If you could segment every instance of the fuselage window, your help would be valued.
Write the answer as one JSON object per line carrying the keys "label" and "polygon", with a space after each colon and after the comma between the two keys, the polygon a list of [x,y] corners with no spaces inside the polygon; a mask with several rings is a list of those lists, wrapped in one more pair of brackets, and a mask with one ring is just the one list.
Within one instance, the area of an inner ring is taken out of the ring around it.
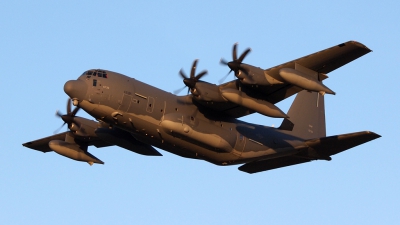
{"label": "fuselage window", "polygon": [[93,79],[93,86],[97,86],[97,80],[95,79]]}

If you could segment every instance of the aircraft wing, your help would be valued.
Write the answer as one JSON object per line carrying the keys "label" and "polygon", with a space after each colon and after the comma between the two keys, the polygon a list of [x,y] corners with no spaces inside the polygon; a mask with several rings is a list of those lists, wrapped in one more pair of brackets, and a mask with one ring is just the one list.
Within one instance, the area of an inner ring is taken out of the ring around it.
{"label": "aircraft wing", "polygon": [[238,169],[244,172],[251,173],[255,173],[278,168],[309,162],[313,160],[322,159],[330,159],[330,155],[331,156],[356,146],[375,139],[381,136],[373,132],[366,131],[362,132],[338,135],[327,137],[320,138],[309,140],[305,142],[308,147],[309,145],[309,150],[305,152],[300,153],[296,155],[267,160],[262,160],[248,163],[241,166]]}
{"label": "aircraft wing", "polygon": [[[44,152],[44,153],[52,151],[49,146],[49,142],[53,140],[59,140],[64,141],[65,137],[68,132],[68,131],[61,133],[50,136],[36,140],[28,142],[23,144],[23,146],[36,150]],[[97,147],[97,148],[111,146],[111,145],[106,142],[96,139],[91,139],[90,141],[88,140],[87,142],[88,146],[93,145]]]}
{"label": "aircraft wing", "polygon": [[364,45],[358,42],[354,41],[349,41],[344,43],[343,43],[321,51],[305,56],[283,64],[274,67],[266,70],[269,74],[278,73],[279,68],[288,67],[294,68],[294,63],[298,63],[303,66],[318,72],[326,74],[356,59],[372,51]]}
{"label": "aircraft wing", "polygon": [[65,135],[69,132],[65,132],[43,138],[33,141],[28,142],[23,144],[23,146],[36,150],[44,152],[44,153],[52,151],[49,147],[48,143],[53,140],[62,140],[62,142],[65,138]]}
{"label": "aircraft wing", "polygon": [[[95,129],[91,136],[84,136],[76,135],[72,134],[75,140],[80,143],[89,146],[94,146],[98,148],[106,147],[115,145],[139,154],[150,156],[162,156],[162,154],[160,153],[150,145],[138,141],[129,134],[121,130],[117,129],[110,129],[98,128],[100,129]],[[55,140],[64,141],[69,131],[57,134],[51,136],[28,142],[23,144],[23,146],[46,153],[47,152],[53,151],[49,146],[49,142]],[[88,120],[85,122],[88,123]]]}
{"label": "aircraft wing", "polygon": [[[265,70],[265,72],[272,77],[279,77],[279,70],[283,68],[290,68],[295,69],[295,63],[322,74],[326,74],[372,51],[364,45],[355,41],[349,41],[318,52],[293,60]],[[270,102],[270,103],[275,104],[297,93],[303,89],[289,84],[282,84],[269,86],[245,85],[241,85],[239,80],[237,79],[230,82],[219,85],[220,89],[224,89],[228,88],[239,89],[239,86],[243,90],[252,93],[252,97]],[[214,110],[222,112],[236,118],[244,116],[254,112],[241,106],[229,102],[225,103],[215,104],[215,106],[207,106],[213,108]],[[328,78],[326,76],[322,75],[322,79]]]}

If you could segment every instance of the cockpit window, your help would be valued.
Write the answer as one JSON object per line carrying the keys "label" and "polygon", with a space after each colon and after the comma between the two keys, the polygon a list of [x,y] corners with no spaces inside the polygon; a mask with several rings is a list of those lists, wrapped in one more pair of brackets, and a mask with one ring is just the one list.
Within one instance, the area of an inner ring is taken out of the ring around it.
{"label": "cockpit window", "polygon": [[107,72],[103,70],[88,70],[90,71],[85,71],[87,72],[83,73],[89,76],[96,76],[105,78],[109,77],[107,76]]}
{"label": "cockpit window", "polygon": [[107,78],[107,76],[106,71],[100,70],[98,70],[97,73],[98,76],[101,77]]}

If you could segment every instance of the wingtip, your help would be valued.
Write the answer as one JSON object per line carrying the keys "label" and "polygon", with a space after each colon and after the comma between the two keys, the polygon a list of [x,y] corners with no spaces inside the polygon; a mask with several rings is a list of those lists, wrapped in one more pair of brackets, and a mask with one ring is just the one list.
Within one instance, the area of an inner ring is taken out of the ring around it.
{"label": "wingtip", "polygon": [[382,136],[374,132],[370,131],[366,131],[366,132],[376,139],[382,137]]}
{"label": "wingtip", "polygon": [[369,51],[369,52],[373,51],[370,49],[365,45],[360,42],[354,40],[350,40],[349,43],[351,43],[357,46],[365,49]]}

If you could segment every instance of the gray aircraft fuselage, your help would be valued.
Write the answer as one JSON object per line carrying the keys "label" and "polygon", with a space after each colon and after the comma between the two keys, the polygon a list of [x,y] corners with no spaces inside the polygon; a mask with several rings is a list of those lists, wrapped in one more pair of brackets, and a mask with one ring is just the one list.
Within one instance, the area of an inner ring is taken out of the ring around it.
{"label": "gray aircraft fuselage", "polygon": [[290,135],[285,131],[274,128],[248,123],[211,112],[207,109],[201,110],[201,106],[195,105],[191,96],[177,96],[121,74],[107,71],[107,78],[84,74],[76,80],[67,82],[64,88],[65,92],[74,100],[78,100],[79,107],[98,120],[131,133],[134,138],[140,141],[167,151],[184,157],[202,159],[218,165],[228,165],[244,163],[258,159],[268,159],[293,154],[304,146],[303,139]]}

